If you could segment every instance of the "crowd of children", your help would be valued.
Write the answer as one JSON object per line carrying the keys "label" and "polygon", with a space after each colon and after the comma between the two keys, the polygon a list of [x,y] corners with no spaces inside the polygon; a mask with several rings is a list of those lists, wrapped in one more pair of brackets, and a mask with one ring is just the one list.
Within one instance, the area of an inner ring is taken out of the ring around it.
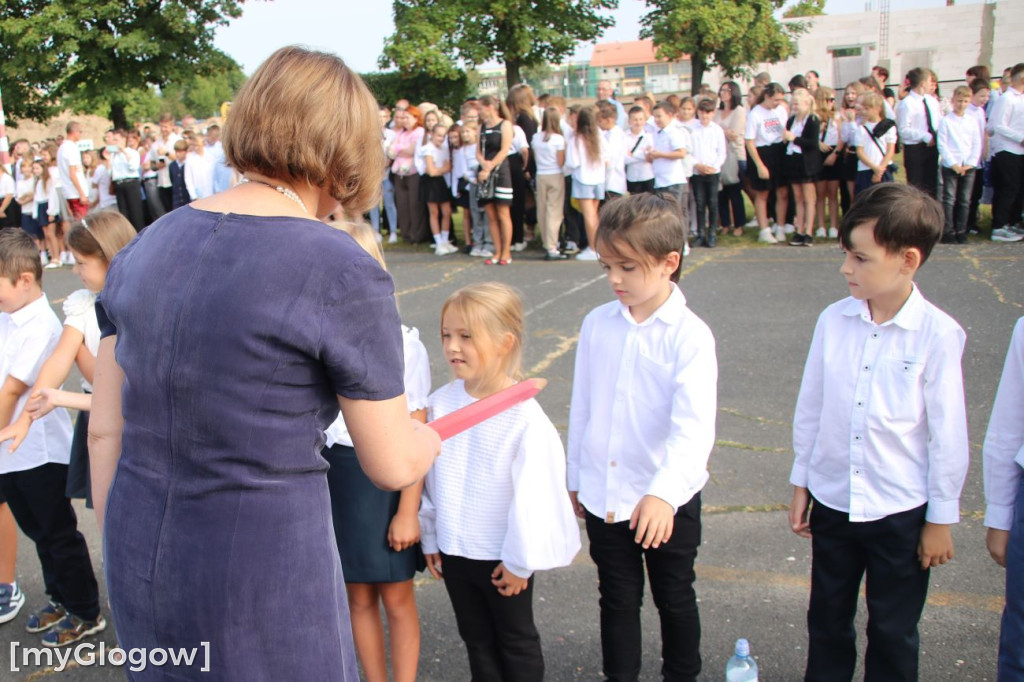
{"label": "crowd of children", "polygon": [[[994,240],[1018,242],[1024,130],[1024,63],[1007,71],[1005,89],[985,116],[986,73],[955,89],[944,117],[928,71],[911,70],[895,108],[886,98],[884,73],[847,86],[837,110],[835,92],[801,76],[786,89],[770,81],[754,87],[748,112],[736,83],[724,83],[717,97],[654,100],[642,95],[623,113],[608,98],[593,106],[570,107],[553,95],[540,105],[540,125],[527,133],[535,102],[524,85],[506,102],[487,96],[465,104],[459,125],[448,127],[441,114],[406,104],[381,112],[382,144],[391,162],[382,179],[391,239],[432,237],[437,255],[452,253],[450,223],[453,197],[472,217],[465,234],[486,264],[507,265],[528,235],[516,188],[535,182],[537,220],[547,259],[599,260],[615,298],[583,319],[576,354],[567,449],[537,401],[529,400],[444,442],[441,455],[423,481],[399,493],[382,493],[363,474],[342,418],[328,429],[325,449],[337,544],[345,566],[354,640],[368,680],[389,679],[380,604],[387,617],[394,680],[415,680],[419,649],[419,624],[411,581],[417,567],[444,581],[474,679],[539,680],[545,664],[531,604],[536,572],[568,566],[580,548],[578,517],[584,522],[597,572],[604,676],[611,680],[638,680],[641,660],[640,611],[646,570],[661,622],[663,679],[696,680],[702,669],[694,565],[701,538],[701,498],[715,436],[717,365],[714,334],[687,306],[678,281],[689,234],[712,248],[721,229],[743,229],[742,191],[752,193],[760,241],[807,246],[824,235],[839,239],[849,296],[821,313],[811,342],[793,421],[791,530],[813,542],[806,679],[851,679],[856,663],[854,624],[859,586],[867,575],[868,641],[867,678],[917,680],[918,630],[931,568],[949,562],[969,456],[961,358],[967,337],[958,323],[923,297],[913,280],[938,242],[964,242],[979,198],[977,175],[991,153]],[[19,152],[14,194],[23,211],[17,229],[0,229],[0,440],[12,441],[0,458],[0,624],[14,619],[27,600],[14,579],[15,522],[36,545],[49,602],[30,615],[27,625],[48,646],[65,646],[105,629],[95,576],[69,497],[88,496],[88,391],[100,338],[96,302],[111,261],[142,227],[130,218],[176,207],[217,190],[216,131],[177,140],[166,119],[142,156],[130,133],[115,130],[97,155],[79,152],[74,122],[60,147]],[[525,333],[522,300],[506,284],[482,283],[453,292],[439,312],[441,342],[452,376],[431,394],[428,360],[417,331],[403,326],[406,395],[414,418],[436,419],[519,382]],[[999,661],[1001,679],[1024,678],[1024,503],[1024,415],[1021,411],[1024,320],[1014,333],[984,446],[987,543],[993,558],[1008,569]],[[43,270],[70,259],[86,287],[67,298],[62,329],[42,290]],[[384,267],[378,208],[375,227],[340,225]],[[82,373],[85,398],[58,390],[75,362]],[[891,183],[896,143],[902,142],[909,185]],[[65,407],[81,410],[73,433]],[[791,237],[783,222],[793,204]]]}

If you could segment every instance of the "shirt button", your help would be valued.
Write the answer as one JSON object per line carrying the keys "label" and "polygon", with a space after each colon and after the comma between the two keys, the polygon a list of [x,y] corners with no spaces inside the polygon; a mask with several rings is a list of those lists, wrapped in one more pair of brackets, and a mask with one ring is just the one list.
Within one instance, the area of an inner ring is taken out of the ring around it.
{"label": "shirt button", "polygon": [[863,401],[858,401],[856,404],[857,407],[863,407]]}
{"label": "shirt button", "polygon": [[856,435],[855,437],[854,435],[854,440],[857,442],[861,441],[862,437],[860,435]]}
{"label": "shirt button", "polygon": [[614,461],[611,461],[609,465],[611,467],[616,467],[617,465],[618,464]]}
{"label": "shirt button", "polygon": [[866,365],[863,367],[864,371],[870,371],[870,365]]}
{"label": "shirt button", "polygon": [[876,338],[877,339],[879,335],[878,332],[874,332],[872,335],[872,338]]}

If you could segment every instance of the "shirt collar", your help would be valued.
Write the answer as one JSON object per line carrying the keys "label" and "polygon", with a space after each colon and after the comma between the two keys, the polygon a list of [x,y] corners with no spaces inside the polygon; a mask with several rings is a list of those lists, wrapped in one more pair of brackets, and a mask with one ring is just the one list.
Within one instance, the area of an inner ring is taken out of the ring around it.
{"label": "shirt collar", "polygon": [[16,326],[20,327],[35,318],[41,312],[43,308],[49,308],[49,302],[44,292],[39,298],[16,311],[9,314],[10,319]]}
{"label": "shirt collar", "polygon": [[[893,324],[911,331],[919,329],[923,320],[925,299],[914,282],[911,295],[896,315],[890,320],[878,326]],[[874,324],[867,301],[856,299],[851,296],[841,310],[843,314],[850,317],[859,316],[867,323]]]}
{"label": "shirt collar", "polygon": [[669,297],[654,313],[641,323],[637,323],[629,311],[629,306],[621,303],[617,306],[612,306],[609,311],[609,316],[621,315],[633,326],[646,326],[659,319],[669,326],[677,324],[683,317],[686,307],[686,299],[676,283],[672,283],[672,290]]}

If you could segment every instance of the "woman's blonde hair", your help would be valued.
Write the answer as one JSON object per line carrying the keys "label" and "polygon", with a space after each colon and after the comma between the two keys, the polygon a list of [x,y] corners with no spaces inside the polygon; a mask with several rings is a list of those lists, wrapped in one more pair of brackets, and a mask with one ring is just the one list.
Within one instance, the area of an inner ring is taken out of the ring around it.
{"label": "woman's blonde hair", "polygon": [[131,223],[120,213],[114,210],[101,210],[90,214],[73,225],[67,235],[68,246],[74,251],[85,256],[102,258],[108,265],[117,253],[133,239],[137,234]]}
{"label": "woman's blonde hair", "polygon": [[326,189],[347,211],[361,213],[368,211],[379,198],[380,179],[365,169],[382,167],[385,162],[381,145],[378,104],[360,77],[334,55],[291,46],[279,49],[265,61],[238,92],[224,128],[222,140],[227,161],[240,174],[252,171],[273,178],[307,182]]}
{"label": "woman's blonde hair", "polygon": [[521,298],[514,288],[500,282],[485,282],[461,288],[450,295],[443,305],[441,319],[450,308],[458,312],[473,336],[484,335],[498,346],[506,334],[510,335],[512,344],[504,358],[502,370],[506,375],[516,380],[522,379],[522,349],[524,333],[524,316]]}
{"label": "woman's blonde hair", "polygon": [[378,262],[385,271],[387,270],[386,264],[381,246],[377,238],[377,234],[370,225],[362,222],[342,221],[336,221],[327,224],[336,229],[343,231],[350,235],[358,245]]}

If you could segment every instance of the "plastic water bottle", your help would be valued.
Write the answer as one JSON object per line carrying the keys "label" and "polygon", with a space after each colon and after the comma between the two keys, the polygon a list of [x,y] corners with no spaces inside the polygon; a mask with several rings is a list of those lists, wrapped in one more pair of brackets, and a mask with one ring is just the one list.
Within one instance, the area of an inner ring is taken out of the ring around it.
{"label": "plastic water bottle", "polygon": [[726,666],[725,676],[726,682],[758,682],[758,668],[756,662],[750,655],[750,648],[749,643],[746,639],[742,638],[737,640],[735,647],[735,655],[728,662]]}

